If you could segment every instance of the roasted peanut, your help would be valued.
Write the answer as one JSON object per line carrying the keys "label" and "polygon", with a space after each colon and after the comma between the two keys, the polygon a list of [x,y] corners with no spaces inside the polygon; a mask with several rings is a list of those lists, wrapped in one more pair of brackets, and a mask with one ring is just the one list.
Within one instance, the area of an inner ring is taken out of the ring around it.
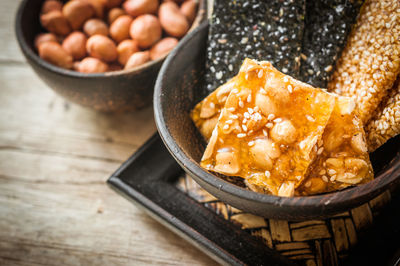
{"label": "roasted peanut", "polygon": [[158,0],[127,0],[123,5],[124,10],[130,15],[134,17],[136,17],[145,14],[155,14],[158,8]]}
{"label": "roasted peanut", "polygon": [[105,0],[106,4],[106,7],[109,9],[120,6],[122,2],[122,0]]}
{"label": "roasted peanut", "polygon": [[213,130],[211,134],[211,136],[209,140],[209,143],[206,148],[202,157],[202,160],[206,160],[210,158],[213,154],[215,147],[216,144],[218,139],[218,130]]}
{"label": "roasted peanut", "polygon": [[295,185],[294,182],[286,182],[282,183],[278,191],[278,196],[285,197],[293,197],[294,195],[294,189]]}
{"label": "roasted peanut", "polygon": [[344,161],[343,159],[335,158],[329,158],[326,160],[326,164],[328,168],[329,168],[338,169],[336,170],[344,169]]}
{"label": "roasted peanut", "polygon": [[105,0],[80,0],[83,1],[88,1],[89,3],[92,7],[95,13],[95,16],[102,19],[104,17],[104,13],[106,6],[105,8],[106,3]]}
{"label": "roasted peanut", "polygon": [[46,61],[50,63],[67,69],[71,68],[73,64],[73,60],[72,56],[67,53],[58,42],[45,42],[39,45],[39,56]]}
{"label": "roasted peanut", "polygon": [[351,147],[357,152],[361,154],[367,152],[367,146],[363,136],[361,133],[354,134],[351,140]]}
{"label": "roasted peanut", "polygon": [[139,48],[137,42],[133,40],[124,40],[117,46],[118,58],[118,62],[123,65],[125,65],[132,54],[138,52],[139,50]]}
{"label": "roasted peanut", "polygon": [[162,31],[158,18],[152,15],[146,14],[147,15],[142,15],[136,18],[132,23],[130,29],[130,35],[132,39],[136,40],[141,48],[148,48],[156,42],[161,38]]}
{"label": "roasted peanut", "polygon": [[215,170],[221,173],[231,175],[235,174],[239,172],[240,168],[239,160],[236,154],[232,152],[218,152],[216,156],[216,161]]}
{"label": "roasted peanut", "polygon": [[78,65],[77,67],[77,71],[84,73],[93,73],[106,72],[108,69],[108,65],[100,60],[96,58],[91,57],[87,57],[81,61]]}
{"label": "roasted peanut", "polygon": [[133,20],[131,16],[127,15],[124,15],[119,17],[111,24],[110,29],[110,34],[113,39],[118,43],[126,39],[129,39],[130,33],[129,34],[130,29],[130,25],[131,25]]}
{"label": "roasted peanut", "polygon": [[216,125],[218,121],[218,116],[215,116],[209,119],[205,120],[200,129],[201,134],[207,138],[208,140],[211,136],[212,132]]}
{"label": "roasted peanut", "polygon": [[71,30],[70,26],[67,20],[60,11],[55,10],[42,15],[41,15],[40,19],[42,26],[48,30],[48,31],[57,35],[61,35],[63,36],[68,34],[72,31]]}
{"label": "roasted peanut", "polygon": [[185,1],[183,0],[163,0],[163,2],[174,2],[179,5],[183,3]]}
{"label": "roasted peanut", "polygon": [[39,45],[45,42],[53,41],[54,42],[58,42],[56,35],[55,35],[52,33],[42,33],[38,35],[37,35],[34,41],[34,45],[37,50],[39,46]]}
{"label": "roasted peanut", "polygon": [[45,14],[50,12],[53,11],[61,11],[63,6],[62,2],[57,0],[47,0],[42,4],[41,14]]}
{"label": "roasted peanut", "polygon": [[316,178],[311,178],[306,182],[310,182],[310,187],[309,185],[308,190],[312,193],[321,192],[319,191],[324,191],[326,189],[327,183],[325,182],[320,178],[314,177]]}
{"label": "roasted peanut", "polygon": [[335,128],[337,129],[331,131],[327,136],[324,136],[324,147],[326,151],[331,152],[338,148],[343,143],[343,139],[342,136],[344,135],[344,131],[339,128]]}
{"label": "roasted peanut", "polygon": [[200,114],[200,118],[206,119],[211,117],[215,115],[217,113],[217,109],[213,101],[208,101],[210,100],[205,99],[201,107]]}
{"label": "roasted peanut", "polygon": [[193,0],[187,0],[180,6],[180,10],[183,15],[185,16],[189,23],[190,25],[193,22],[196,16],[197,7],[197,3]]}
{"label": "roasted peanut", "polygon": [[111,62],[117,59],[117,55],[118,56],[115,43],[112,40],[105,36],[101,35],[94,35],[89,38],[86,45],[87,52],[88,52],[90,56],[97,58],[106,62]]}
{"label": "roasted peanut", "polygon": [[97,34],[107,36],[109,31],[106,23],[99,19],[89,19],[84,23],[83,30],[89,37]]}
{"label": "roasted peanut", "polygon": [[171,37],[167,37],[162,39],[155,44],[154,44],[150,50],[150,54],[151,60],[154,60],[162,57],[169,53],[178,43],[178,40],[175,38]]}
{"label": "roasted peanut", "polygon": [[73,62],[73,64],[72,69],[76,71],[80,71],[79,70],[80,61],[77,61]]}
{"label": "roasted peanut", "polygon": [[72,28],[72,29],[76,30],[80,29],[83,25],[85,21],[94,16],[94,10],[92,6],[89,2],[77,0],[73,0],[68,2],[64,5],[62,12],[65,17],[68,21]]}
{"label": "roasted peanut", "polygon": [[279,122],[274,125],[270,132],[271,138],[275,141],[280,143],[289,144],[295,141],[297,136],[295,127],[293,125],[289,120],[284,120],[281,122]]}
{"label": "roasted peanut", "polygon": [[266,116],[270,115],[271,114],[276,114],[277,110],[275,103],[272,101],[270,97],[266,95],[261,93],[257,93],[256,96],[255,102],[256,106],[258,106],[263,114]]}
{"label": "roasted peanut", "polygon": [[254,161],[259,168],[269,170],[273,167],[273,163],[272,159],[277,159],[280,155],[280,151],[278,145],[274,144],[271,140],[267,139],[258,139],[255,143],[250,149],[250,154],[254,160]]}
{"label": "roasted peanut", "polygon": [[76,31],[68,35],[64,40],[62,44],[63,49],[69,53],[75,60],[77,60],[81,59],[86,56],[86,45],[87,39],[84,33]]}
{"label": "roasted peanut", "polygon": [[150,59],[150,55],[149,51],[143,51],[141,52],[137,52],[131,55],[126,64],[124,68],[124,69],[128,69],[136,67],[145,63],[149,61]]}
{"label": "roasted peanut", "polygon": [[118,17],[119,17],[126,14],[126,13],[123,9],[119,8],[114,8],[110,10],[108,14],[108,22],[110,26]]}
{"label": "roasted peanut", "polygon": [[369,170],[369,169],[368,165],[366,161],[358,158],[346,158],[345,161],[345,165],[346,169],[348,169],[358,177],[365,177],[367,174]]}
{"label": "roasted peanut", "polygon": [[166,2],[161,4],[158,12],[160,23],[163,29],[171,36],[179,38],[183,36],[187,32],[189,28],[189,24],[186,18],[180,11],[178,5],[173,2]]}

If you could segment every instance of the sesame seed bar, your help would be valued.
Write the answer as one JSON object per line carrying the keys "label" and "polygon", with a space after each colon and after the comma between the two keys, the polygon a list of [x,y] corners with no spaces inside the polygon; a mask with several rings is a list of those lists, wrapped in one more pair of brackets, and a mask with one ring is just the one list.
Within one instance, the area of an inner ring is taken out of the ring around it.
{"label": "sesame seed bar", "polygon": [[302,48],[300,72],[300,79],[304,82],[316,87],[326,88],[329,79],[335,67],[335,63],[346,43],[347,38],[355,22],[363,2],[363,0],[355,0],[351,1],[345,0],[326,1],[316,0],[306,1],[306,11],[304,33]]}
{"label": "sesame seed bar", "polygon": [[341,58],[337,61],[336,68],[328,85],[328,90],[333,91],[341,95],[346,96],[353,97],[357,103],[360,109],[360,117],[364,125],[368,122],[383,98],[387,95],[388,91],[393,85],[400,70],[400,1],[396,0],[366,0],[362,8],[358,18],[356,24],[342,53]]}
{"label": "sesame seed bar", "polygon": [[277,68],[283,72],[296,77],[299,73],[300,57],[304,26],[305,0],[272,0],[268,1],[250,0],[219,0],[214,2],[209,29],[206,63],[206,76],[207,90],[211,92],[236,75],[244,59],[248,57],[258,60],[268,60]]}
{"label": "sesame seed bar", "polygon": [[390,90],[388,95],[381,105],[378,109],[375,116],[369,121],[366,127],[367,137],[368,150],[372,152],[378,148],[391,138],[396,136],[396,135],[400,134],[400,79],[398,79],[394,87]]}
{"label": "sesame seed bar", "polygon": [[246,59],[234,81],[234,85],[221,112],[218,122],[212,133],[211,137],[200,164],[204,169],[229,176],[238,176],[244,178],[249,187],[255,186],[263,188],[270,193],[281,196],[293,196],[295,188],[300,185],[309,166],[316,154],[313,148],[321,137],[333,109],[335,101],[335,97],[321,90],[296,80],[278,71],[267,61],[262,62]]}
{"label": "sesame seed bar", "polygon": [[308,195],[317,194],[339,190],[349,186],[368,182],[373,179],[374,175],[368,152],[362,123],[358,116],[358,110],[354,101],[350,97],[337,96],[335,106],[321,139],[314,148],[317,152],[317,156],[315,160],[308,169],[305,180],[296,190],[296,194],[303,195]]}

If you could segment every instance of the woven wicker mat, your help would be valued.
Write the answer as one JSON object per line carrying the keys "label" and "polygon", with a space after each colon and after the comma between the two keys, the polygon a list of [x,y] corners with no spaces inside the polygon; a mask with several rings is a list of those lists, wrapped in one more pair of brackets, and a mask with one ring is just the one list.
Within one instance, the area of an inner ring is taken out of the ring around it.
{"label": "woven wicker mat", "polygon": [[226,204],[220,201],[204,190],[190,177],[185,176],[180,178],[177,184],[178,188],[184,192],[189,196],[200,202],[228,220],[236,224],[246,231],[259,238],[269,247],[276,250],[285,256],[301,264],[309,266],[314,265],[323,265],[323,262],[328,262],[332,265],[338,265],[339,261],[347,256],[349,249],[357,243],[357,236],[364,230],[372,224],[374,219],[378,214],[380,209],[390,201],[391,195],[388,190],[369,202],[361,206],[346,212],[338,214],[327,219],[319,220],[310,220],[299,222],[294,222],[282,220],[267,219],[247,213]]}

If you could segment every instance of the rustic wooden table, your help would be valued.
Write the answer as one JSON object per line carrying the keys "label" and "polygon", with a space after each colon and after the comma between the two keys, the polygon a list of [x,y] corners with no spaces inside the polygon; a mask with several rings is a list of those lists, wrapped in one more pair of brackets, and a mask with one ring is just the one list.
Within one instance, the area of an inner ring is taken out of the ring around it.
{"label": "rustic wooden table", "polygon": [[0,5],[0,191],[0,265],[136,265],[163,264],[186,265],[212,265],[216,263],[182,239],[152,219],[125,199],[119,196],[106,185],[105,181],[129,156],[156,131],[151,108],[134,113],[115,115],[98,113],[67,102],[56,94],[41,81],[27,64],[19,49],[14,34],[14,18],[19,1],[1,0]]}

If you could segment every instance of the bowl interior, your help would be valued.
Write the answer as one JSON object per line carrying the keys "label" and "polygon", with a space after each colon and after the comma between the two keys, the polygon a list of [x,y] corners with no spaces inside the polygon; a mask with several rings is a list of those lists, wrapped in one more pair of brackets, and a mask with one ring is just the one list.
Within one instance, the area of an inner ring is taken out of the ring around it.
{"label": "bowl interior", "polygon": [[201,185],[212,194],[238,208],[270,218],[299,219],[322,217],[348,209],[366,202],[384,191],[389,185],[393,187],[398,185],[400,172],[399,136],[393,139],[372,154],[371,158],[377,178],[367,184],[337,192],[305,197],[284,198],[252,192],[238,185],[211,174],[201,168],[198,163],[206,146],[205,142],[191,120],[189,114],[193,107],[208,94],[204,81],[207,34],[209,25],[205,23],[185,38],[166,61],[163,66],[158,77],[155,88],[154,102],[155,116],[158,129],[167,147],[180,165]]}

